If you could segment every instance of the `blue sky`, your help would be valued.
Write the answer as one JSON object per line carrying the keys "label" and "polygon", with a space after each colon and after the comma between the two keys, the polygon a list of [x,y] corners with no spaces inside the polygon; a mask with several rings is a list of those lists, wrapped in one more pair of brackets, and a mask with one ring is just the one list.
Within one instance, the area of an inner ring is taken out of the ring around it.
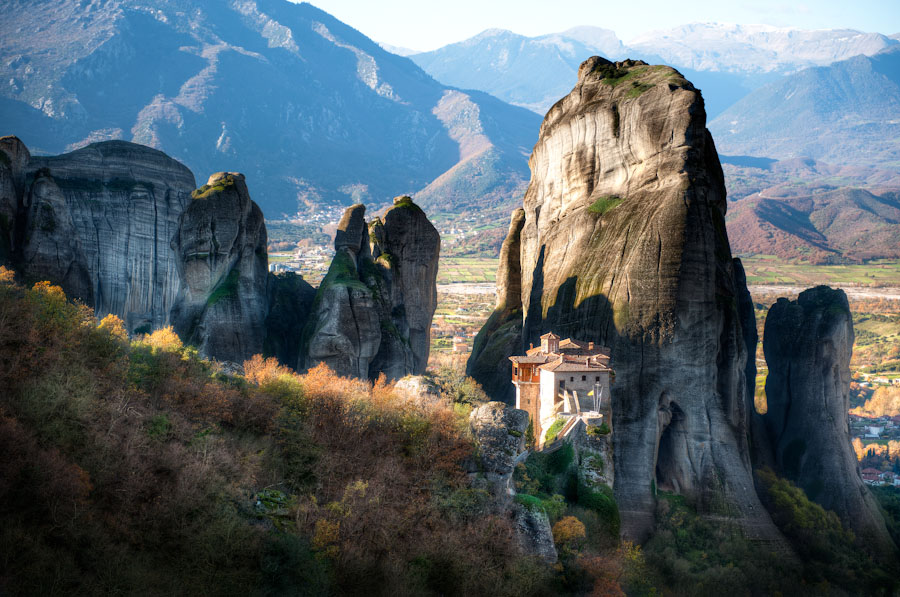
{"label": "blue sky", "polygon": [[715,22],[749,24],[762,24],[809,29],[848,28],[891,34],[900,32],[900,0],[807,0],[799,2],[788,0],[697,0],[685,2],[665,0],[453,0],[438,2],[430,0],[312,0],[313,4],[352,26],[377,41],[418,50],[427,50],[470,37],[488,28],[504,28],[529,36],[560,31],[579,25],[591,25],[612,29],[626,42],[638,34],[655,29],[663,29],[691,22]]}

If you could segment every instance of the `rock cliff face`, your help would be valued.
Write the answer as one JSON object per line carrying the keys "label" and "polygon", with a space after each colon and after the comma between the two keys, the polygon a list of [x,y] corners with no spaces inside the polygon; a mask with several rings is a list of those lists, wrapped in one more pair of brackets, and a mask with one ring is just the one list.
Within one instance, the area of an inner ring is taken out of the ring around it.
{"label": "rock cliff face", "polygon": [[[412,354],[412,373],[420,374],[425,372],[430,351],[430,329],[437,302],[436,282],[440,247],[440,235],[419,207],[409,197],[403,196],[395,199],[393,207],[386,211],[382,219],[377,218],[369,225],[373,259],[384,269],[390,292],[390,320],[403,339],[408,339],[408,346]],[[386,363],[379,369],[384,370],[390,366]]]}
{"label": "rock cliff face", "polygon": [[769,371],[766,383],[767,411],[764,417],[768,443],[777,473],[802,487],[809,498],[837,513],[845,524],[875,553],[896,555],[896,547],[889,536],[875,500],[862,481],[856,457],[850,442],[848,415],[850,375],[849,365],[854,337],[852,321],[847,298],[843,291],[820,286],[802,292],[796,300],[780,299],[770,308],[765,322],[764,349]]}
{"label": "rock cliff face", "polygon": [[171,318],[175,329],[184,340],[199,347],[201,354],[220,360],[239,362],[263,351],[266,318],[268,313],[266,228],[261,210],[251,199],[242,174],[221,172],[212,175],[206,185],[193,192],[193,200],[182,215],[172,242],[178,272],[182,285],[172,309]]}
{"label": "rock cliff face", "polygon": [[[529,163],[533,175],[525,197],[520,242],[522,324],[520,351],[547,331],[610,346],[617,377],[613,387],[615,491],[626,535],[643,540],[653,527],[654,490],[674,491],[689,497],[701,513],[732,516],[752,539],[783,541],[754,493],[746,440],[748,429],[746,363],[748,359],[738,304],[743,289],[738,286],[725,228],[726,197],[722,173],[712,138],[706,129],[702,95],[674,69],[632,61],[613,64],[595,56],[581,64],[576,88],[548,112]],[[488,339],[483,353],[498,361],[507,356]]]}
{"label": "rock cliff face", "polygon": [[0,137],[0,263],[10,263],[16,240],[16,224],[20,214],[23,192],[25,171],[30,159],[30,153],[23,143],[15,136]]}
{"label": "rock cliff face", "polygon": [[174,258],[169,245],[195,185],[193,175],[185,166],[154,149],[121,141],[97,143],[67,154],[50,157],[28,157],[26,149],[12,140],[1,144],[14,163],[14,183],[19,199],[13,235],[14,251],[26,280],[46,279],[62,285],[67,294],[93,305],[98,316],[113,313],[123,318],[129,331],[159,327],[166,323],[170,308],[179,289],[179,281]]}
{"label": "rock cliff face", "polygon": [[390,379],[398,379],[409,374],[420,374],[425,371],[430,347],[430,325],[436,305],[436,277],[440,242],[439,235],[420,208],[408,197],[398,197],[382,219],[377,218],[368,226],[365,220],[365,206],[358,205],[348,208],[339,224],[335,240],[335,256],[327,274],[319,287],[304,337],[300,369],[324,362],[340,375],[374,379],[382,372]]}

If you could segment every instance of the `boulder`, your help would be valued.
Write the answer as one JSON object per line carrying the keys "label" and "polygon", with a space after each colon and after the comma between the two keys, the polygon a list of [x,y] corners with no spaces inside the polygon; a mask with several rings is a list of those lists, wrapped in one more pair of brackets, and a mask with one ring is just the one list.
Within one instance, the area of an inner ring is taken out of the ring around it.
{"label": "boulder", "polygon": [[897,556],[897,549],[889,535],[876,501],[863,482],[849,432],[849,411],[850,361],[854,337],[852,319],[847,298],[843,291],[821,286],[802,292],[795,301],[781,298],[771,307],[766,317],[763,347],[769,370],[766,382],[767,412],[763,417],[767,436],[759,439],[760,443],[767,441],[776,473],[800,486],[810,499],[837,513],[844,525],[853,530],[860,543],[881,557]]}
{"label": "boulder", "polygon": [[[529,162],[532,177],[524,199],[524,219],[519,236],[521,324],[520,352],[547,331],[611,347],[616,382],[612,389],[616,497],[625,536],[641,542],[654,529],[655,492],[661,489],[685,495],[703,515],[729,515],[751,537],[783,544],[783,539],[754,493],[748,444],[747,347],[738,304],[743,291],[732,260],[725,225],[726,197],[724,180],[699,91],[672,68],[635,61],[611,62],[594,56],[581,65],[575,89],[548,111]],[[494,354],[479,354],[480,367],[499,369],[509,354],[498,348]],[[501,267],[515,271],[508,258]]]}
{"label": "boulder", "polygon": [[528,415],[526,411],[509,407],[503,403],[494,401],[484,404],[473,410],[470,416],[470,427],[478,447],[478,455],[480,470],[495,488],[497,494],[510,494],[512,490],[511,482],[513,471],[519,457],[525,450],[525,436],[529,421]]}
{"label": "boulder", "polygon": [[548,517],[544,510],[511,500],[515,493],[512,480],[515,467],[523,457],[527,456],[525,442],[529,419],[526,411],[509,407],[502,402],[492,401],[484,404],[473,410],[470,416],[470,427],[477,446],[477,468],[476,481],[485,484],[487,489],[494,495],[498,508],[509,512],[513,518],[518,542],[525,551],[551,563],[557,561],[557,554]]}
{"label": "boulder", "polygon": [[409,375],[397,381],[395,385],[395,391],[402,396],[416,404],[430,406],[430,405],[449,404],[449,401],[442,396],[440,387],[430,377],[422,375]]}
{"label": "boulder", "polygon": [[219,360],[241,362],[263,351],[268,310],[267,287],[267,236],[262,212],[250,197],[243,174],[220,171],[210,177],[207,184],[193,192],[191,203],[182,215],[172,245],[182,285],[171,312],[171,318],[176,331],[185,341],[197,346],[202,355]]}
{"label": "boulder", "polygon": [[513,511],[516,535],[520,547],[528,553],[538,556],[541,560],[551,564],[556,562],[558,557],[548,516],[543,510],[528,507],[522,504],[516,504]]}

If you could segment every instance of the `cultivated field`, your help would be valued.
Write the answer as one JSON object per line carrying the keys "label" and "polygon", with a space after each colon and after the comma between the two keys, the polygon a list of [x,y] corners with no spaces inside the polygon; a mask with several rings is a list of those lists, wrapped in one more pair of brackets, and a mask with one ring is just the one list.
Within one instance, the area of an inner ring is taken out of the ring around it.
{"label": "cultivated field", "polygon": [[778,257],[763,255],[743,258],[741,260],[746,271],[749,285],[783,285],[809,287],[821,284],[836,286],[857,286],[876,287],[893,286],[900,287],[900,260],[877,260],[866,264],[836,265],[815,265],[785,262]]}
{"label": "cultivated field", "polygon": [[495,258],[443,257],[440,260],[437,284],[467,283],[495,283],[497,267],[500,260]]}

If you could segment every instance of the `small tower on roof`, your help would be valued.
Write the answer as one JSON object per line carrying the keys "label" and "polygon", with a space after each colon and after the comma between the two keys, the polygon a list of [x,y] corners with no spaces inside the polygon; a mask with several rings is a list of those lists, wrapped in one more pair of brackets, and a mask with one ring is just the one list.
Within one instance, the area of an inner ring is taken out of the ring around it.
{"label": "small tower on roof", "polygon": [[541,341],[541,352],[546,354],[557,353],[559,352],[559,343],[560,337],[550,331],[549,333],[545,334],[540,337]]}

